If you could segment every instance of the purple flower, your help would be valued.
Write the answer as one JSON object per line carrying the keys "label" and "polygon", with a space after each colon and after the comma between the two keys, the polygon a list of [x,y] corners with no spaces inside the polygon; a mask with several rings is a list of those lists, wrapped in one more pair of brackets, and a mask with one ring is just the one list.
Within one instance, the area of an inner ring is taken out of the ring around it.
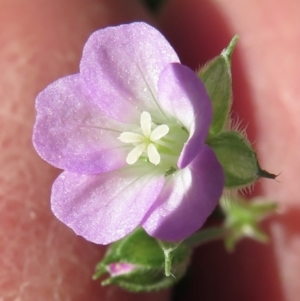
{"label": "purple flower", "polygon": [[65,170],[55,181],[52,188],[51,205],[55,215],[78,234],[95,243],[106,244],[124,237],[140,225],[151,235],[162,240],[177,241],[186,238],[202,226],[217,204],[224,185],[223,171],[213,152],[205,143],[212,116],[212,107],[204,86],[193,71],[181,64],[175,52],[162,35],[154,28],[144,23],[133,23],[100,30],[91,35],[84,48],[79,73],[62,78],[51,84],[38,95],[36,103],[37,116],[33,137],[34,146],[42,158],[57,167]]}

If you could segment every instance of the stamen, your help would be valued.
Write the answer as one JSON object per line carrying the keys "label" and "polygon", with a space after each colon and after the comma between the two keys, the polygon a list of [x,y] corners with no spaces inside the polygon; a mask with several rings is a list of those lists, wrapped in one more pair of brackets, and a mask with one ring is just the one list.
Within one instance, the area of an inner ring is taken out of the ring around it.
{"label": "stamen", "polygon": [[144,138],[142,135],[131,132],[124,132],[117,138],[121,141],[125,143],[136,143],[141,142],[145,139]]}
{"label": "stamen", "polygon": [[169,127],[167,125],[163,124],[164,125],[160,125],[155,128],[151,133],[150,138],[153,141],[155,141],[160,139],[166,135],[169,131]]}
{"label": "stamen", "polygon": [[127,156],[126,160],[127,164],[129,164],[131,165],[137,162],[137,161],[143,152],[146,148],[146,145],[144,143],[137,146],[132,150],[131,150]]}
{"label": "stamen", "polygon": [[151,132],[151,120],[152,122],[151,115],[149,113],[144,111],[141,115],[140,122],[141,128],[144,135],[144,136],[149,137]]}
{"label": "stamen", "polygon": [[160,162],[160,156],[155,146],[153,145],[155,144],[150,143],[147,148],[147,154],[149,158],[149,161],[153,164],[158,165]]}

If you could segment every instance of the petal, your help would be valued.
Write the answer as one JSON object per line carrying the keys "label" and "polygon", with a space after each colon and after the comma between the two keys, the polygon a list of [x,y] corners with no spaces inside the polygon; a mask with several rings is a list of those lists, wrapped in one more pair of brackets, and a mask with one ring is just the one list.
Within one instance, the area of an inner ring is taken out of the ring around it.
{"label": "petal", "polygon": [[158,95],[159,103],[162,109],[182,124],[189,131],[189,139],[182,152],[178,162],[178,168],[185,168],[195,157],[198,153],[200,148],[203,147],[208,132],[212,117],[212,107],[211,102],[206,92],[204,85],[193,71],[187,67],[177,63],[169,64],[163,71],[159,80],[159,90]]}
{"label": "petal", "polygon": [[121,142],[118,137],[128,126],[120,123],[107,116],[99,107],[92,102],[83,87],[81,79],[79,74],[60,79],[50,85],[42,92],[38,95],[36,103],[37,115],[33,136],[33,142],[36,149],[40,156],[47,161],[57,167],[74,172],[83,173],[97,173],[106,171],[116,169],[126,164],[126,156],[128,152],[128,146]]}
{"label": "petal", "polygon": [[128,274],[135,270],[137,267],[137,265],[129,263],[121,262],[117,262],[113,263],[110,263],[107,268],[108,269],[108,273],[113,277],[115,277],[121,275]]}
{"label": "petal", "polygon": [[94,243],[103,244],[107,244],[117,240],[123,237],[135,229],[140,223],[149,208],[160,192],[164,182],[164,176],[157,176],[153,173],[153,169],[146,169],[139,166],[97,175],[83,175],[66,172],[62,173],[53,184],[51,203],[53,213],[57,216],[57,218],[74,230],[75,233]]}
{"label": "petal", "polygon": [[157,111],[157,88],[159,76],[161,72],[168,63],[175,62],[179,62],[178,57],[173,49],[164,37],[154,28],[144,23],[132,23],[113,27],[109,27],[98,31],[91,35],[84,48],[83,55],[80,66],[80,71],[84,78],[88,89],[92,98],[99,103],[104,111],[115,119],[124,122],[132,122],[139,123],[141,113],[145,110],[152,115],[152,111]]}
{"label": "petal", "polygon": [[205,146],[201,152],[189,166],[184,169],[179,171],[172,176],[170,176],[156,202],[149,211],[142,224],[143,228],[152,236],[167,241],[179,241],[188,237],[200,228],[217,205],[223,189],[224,183],[224,178],[223,171],[214,153],[209,147]]}

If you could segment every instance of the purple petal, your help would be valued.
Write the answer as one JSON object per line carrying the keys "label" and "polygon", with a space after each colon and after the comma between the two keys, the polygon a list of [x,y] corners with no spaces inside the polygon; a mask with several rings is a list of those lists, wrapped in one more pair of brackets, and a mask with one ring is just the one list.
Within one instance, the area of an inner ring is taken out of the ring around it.
{"label": "purple petal", "polygon": [[130,263],[122,262],[117,262],[115,263],[110,263],[108,266],[108,271],[112,277],[115,277],[121,275],[128,274],[132,272],[137,269],[138,266]]}
{"label": "purple petal", "polygon": [[81,79],[79,74],[60,79],[50,85],[42,92],[38,95],[36,103],[37,117],[33,135],[33,142],[36,149],[40,156],[47,161],[55,166],[69,171],[89,174],[103,172],[116,169],[126,164],[126,158],[128,151],[127,147],[121,142],[117,138],[122,131],[126,130],[126,125],[120,123],[107,116],[89,97],[83,87]]}
{"label": "purple petal", "polygon": [[188,237],[201,227],[217,205],[223,189],[224,183],[224,178],[223,171],[214,153],[209,147],[205,146],[200,153],[189,166],[184,169],[177,172],[174,176],[169,178],[156,202],[149,211],[150,213],[144,220],[142,226],[150,235],[162,240],[171,241],[179,241]]}
{"label": "purple petal", "polygon": [[178,56],[164,37],[154,28],[144,23],[132,23],[114,27],[109,27],[98,31],[91,35],[84,48],[80,69],[90,94],[112,118],[124,122],[131,122],[138,123],[142,111],[147,111],[151,114],[157,110],[157,87],[160,73],[166,65],[172,62],[179,62]]}
{"label": "purple petal", "polygon": [[154,168],[145,169],[145,164],[142,168],[138,166],[128,168],[98,175],[83,175],[66,172],[62,173],[53,184],[51,203],[53,212],[57,218],[74,230],[76,234],[83,236],[87,240],[100,244],[107,244],[123,237],[135,229],[140,223],[148,209],[149,209],[162,189],[164,182],[164,176],[159,176],[154,173]]}
{"label": "purple petal", "polygon": [[178,168],[185,168],[195,157],[203,146],[209,129],[212,117],[212,106],[204,85],[193,71],[187,67],[177,63],[169,64],[163,71],[159,80],[158,97],[161,108],[170,115],[176,118],[189,132],[189,139],[182,152],[178,162]]}

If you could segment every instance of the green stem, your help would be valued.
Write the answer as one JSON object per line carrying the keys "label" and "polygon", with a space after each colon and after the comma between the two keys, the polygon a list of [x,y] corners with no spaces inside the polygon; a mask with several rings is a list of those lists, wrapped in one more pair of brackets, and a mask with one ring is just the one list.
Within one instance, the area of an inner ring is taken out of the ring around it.
{"label": "green stem", "polygon": [[191,247],[197,247],[206,243],[221,239],[224,239],[226,234],[226,230],[222,227],[212,227],[210,228],[204,229],[196,233],[184,241],[184,243]]}

